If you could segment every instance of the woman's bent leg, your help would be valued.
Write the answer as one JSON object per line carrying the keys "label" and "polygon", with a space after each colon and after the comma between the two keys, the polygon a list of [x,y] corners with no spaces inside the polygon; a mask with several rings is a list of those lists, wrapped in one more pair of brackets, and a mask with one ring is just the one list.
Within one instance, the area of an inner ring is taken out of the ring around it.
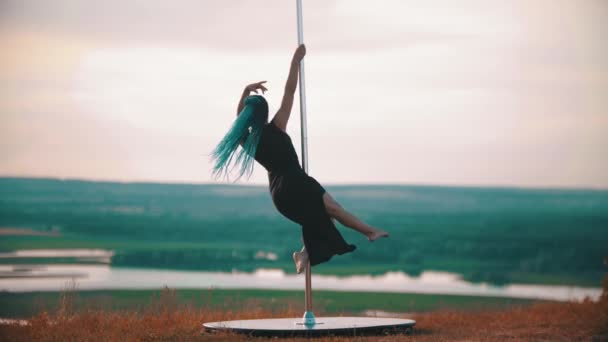
{"label": "woman's bent leg", "polygon": [[333,218],[337,219],[340,223],[361,233],[367,237],[371,242],[381,237],[388,237],[388,233],[380,229],[371,226],[362,221],[358,218],[344,209],[328,192],[324,192],[323,199],[327,213]]}

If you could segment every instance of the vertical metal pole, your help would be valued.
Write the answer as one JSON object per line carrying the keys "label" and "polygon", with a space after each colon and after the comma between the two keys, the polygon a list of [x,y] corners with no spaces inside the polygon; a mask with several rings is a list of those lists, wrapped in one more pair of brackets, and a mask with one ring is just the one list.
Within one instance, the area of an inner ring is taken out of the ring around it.
{"label": "vertical metal pole", "polygon": [[[306,114],[306,108],[304,60],[300,61],[299,80],[300,111],[301,117],[301,133],[302,155],[302,166],[304,171],[308,173],[307,133]],[[307,262],[305,269],[305,311],[303,319],[303,323],[307,325],[315,325],[315,318],[312,309],[311,278],[311,269],[310,262]],[[297,13],[298,35],[298,44],[304,44],[303,31],[302,6],[302,0],[297,0]]]}
{"label": "vertical metal pole", "polygon": [[[300,102],[301,124],[302,157],[302,165],[305,172],[308,173],[308,169],[307,136],[306,113],[306,106],[305,85],[304,60],[302,60],[300,64],[299,77],[299,90]],[[298,39],[298,43],[299,45],[304,43],[303,33],[302,12],[302,5],[301,0],[297,0],[297,9]]]}

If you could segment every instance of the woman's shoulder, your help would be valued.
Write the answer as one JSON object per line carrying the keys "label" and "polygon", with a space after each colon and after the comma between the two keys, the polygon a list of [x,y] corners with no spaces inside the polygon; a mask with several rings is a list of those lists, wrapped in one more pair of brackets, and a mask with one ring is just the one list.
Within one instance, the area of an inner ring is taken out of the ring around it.
{"label": "woman's shoulder", "polygon": [[272,120],[267,123],[265,128],[271,129],[278,132],[283,134],[288,135],[286,132],[275,124]]}
{"label": "woman's shoulder", "polygon": [[274,122],[274,121],[270,120],[272,121],[270,121],[265,124],[266,128],[268,128],[279,129]]}

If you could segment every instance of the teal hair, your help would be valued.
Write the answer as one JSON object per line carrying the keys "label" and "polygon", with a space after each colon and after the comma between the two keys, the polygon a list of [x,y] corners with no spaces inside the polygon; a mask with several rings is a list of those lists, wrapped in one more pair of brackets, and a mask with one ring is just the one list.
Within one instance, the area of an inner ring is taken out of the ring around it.
{"label": "teal hair", "polygon": [[[268,118],[268,104],[262,96],[254,95],[246,98],[244,102],[244,107],[230,129],[212,152],[212,157],[215,161],[213,168],[213,174],[216,178],[221,177],[229,178],[229,174],[234,168],[238,166],[238,176],[235,181],[239,179],[244,175],[250,177],[253,171],[254,163],[254,159],[261,136],[263,127],[266,123]],[[237,150],[242,141],[241,150]]]}

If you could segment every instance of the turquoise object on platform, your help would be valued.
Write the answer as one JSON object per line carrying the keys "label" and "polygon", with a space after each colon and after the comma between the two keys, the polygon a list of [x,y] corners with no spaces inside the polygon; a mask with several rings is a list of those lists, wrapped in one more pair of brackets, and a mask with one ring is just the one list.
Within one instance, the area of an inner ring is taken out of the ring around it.
{"label": "turquoise object on platform", "polygon": [[309,311],[305,311],[304,315],[303,316],[303,321],[302,323],[307,326],[314,326],[316,323],[315,317],[313,312]]}

